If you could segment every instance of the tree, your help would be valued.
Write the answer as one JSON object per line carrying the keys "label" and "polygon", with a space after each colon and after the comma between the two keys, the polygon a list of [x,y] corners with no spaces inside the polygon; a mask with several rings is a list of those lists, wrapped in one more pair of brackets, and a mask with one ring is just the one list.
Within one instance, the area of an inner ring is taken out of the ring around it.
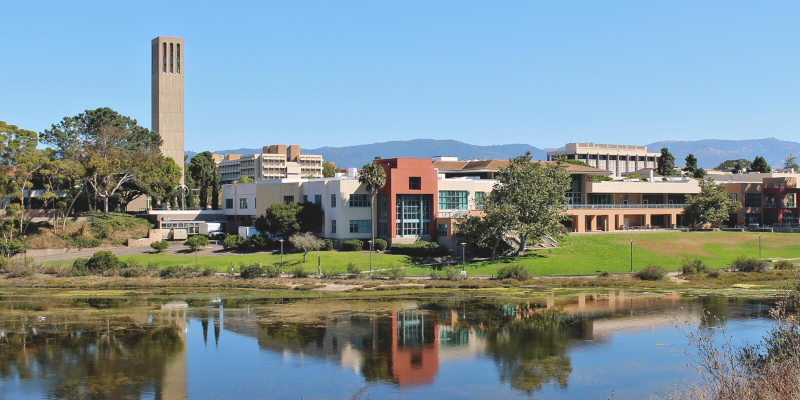
{"label": "tree", "polygon": [[564,231],[561,222],[568,218],[566,213],[568,201],[565,194],[571,188],[571,177],[564,164],[560,162],[542,163],[533,161],[530,151],[525,154],[511,159],[507,167],[501,169],[498,175],[498,182],[493,187],[492,194],[488,197],[487,206],[497,207],[507,213],[508,219],[506,230],[518,236],[519,246],[516,256],[524,255],[526,243],[529,238],[536,242],[547,236],[561,237]]}
{"label": "tree", "polygon": [[297,217],[302,207],[296,203],[274,203],[265,210],[265,213],[257,218],[254,225],[257,230],[263,233],[270,233],[275,236],[280,232],[284,237],[288,237],[299,231],[301,227]]}
{"label": "tree", "polygon": [[164,156],[160,154],[152,154],[148,160],[142,160],[140,167],[140,173],[131,181],[127,184],[123,186],[122,193],[123,202],[127,203],[142,195],[150,196],[154,200],[156,205],[160,205],[164,201],[168,201],[176,191],[176,187],[180,184],[181,168],[176,164],[172,158]]}
{"label": "tree", "polygon": [[31,188],[34,176],[48,161],[43,152],[37,149],[38,137],[35,132],[19,128],[0,121],[0,191],[4,196],[16,192],[14,197],[20,200],[22,206],[19,212],[19,226],[20,234],[24,233],[24,217],[25,203],[24,190]]}
{"label": "tree", "polygon": [[705,169],[701,168],[696,168],[698,169],[695,169],[692,176],[695,178],[700,179],[704,178],[705,177],[707,173]]}
{"label": "tree", "polygon": [[199,189],[199,205],[201,209],[208,208],[210,203],[213,209],[218,209],[219,175],[217,169],[217,164],[213,161],[212,153],[208,151],[204,151],[194,156],[190,162],[188,167],[195,187]]}
{"label": "tree", "polygon": [[687,195],[684,210],[684,219],[694,226],[697,230],[709,224],[713,224],[729,219],[729,214],[738,210],[742,206],[739,202],[730,198],[727,192],[725,184],[716,184],[713,179],[703,179],[700,183],[700,193],[693,195]]}
{"label": "tree", "polygon": [[208,237],[201,235],[196,235],[188,238],[184,243],[184,245],[190,248],[194,252],[200,249],[209,245],[210,243]]}
{"label": "tree", "polygon": [[324,162],[323,165],[323,177],[334,177],[337,172],[339,172],[339,170],[333,162]]}
{"label": "tree", "polygon": [[167,240],[160,240],[162,241],[151,242],[150,247],[157,253],[161,253],[169,247],[169,244]]}
{"label": "tree", "polygon": [[796,170],[800,169],[796,161],[796,156],[790,153],[786,157],[784,161],[784,165],[783,168],[786,169],[792,169]]}
{"label": "tree", "polygon": [[743,173],[745,168],[749,168],[750,163],[748,160],[747,163],[748,167],[745,167],[741,161],[737,160],[733,166],[731,170],[732,173],[737,174]]}
{"label": "tree", "polygon": [[238,180],[234,181],[234,183],[239,184],[253,183],[254,181],[253,179],[246,175],[242,176]]}
{"label": "tree", "polygon": [[685,159],[686,166],[685,164],[685,166],[682,170],[688,174],[686,175],[693,176],[694,176],[695,172],[697,169],[697,159],[693,154],[689,154]]}
{"label": "tree", "polygon": [[303,250],[303,263],[305,263],[307,254],[311,251],[315,251],[321,249],[324,245],[324,240],[315,236],[309,232],[303,233],[297,233],[291,236],[289,240],[295,248]]}
{"label": "tree", "polygon": [[383,167],[375,163],[369,163],[364,165],[358,175],[358,179],[359,183],[365,186],[366,190],[370,195],[370,230],[372,243],[374,243],[375,237],[374,210],[375,199],[379,190],[386,185],[386,175]]}
{"label": "tree", "polygon": [[658,160],[656,170],[658,174],[664,176],[668,176],[673,175],[674,171],[674,165],[675,159],[673,155],[669,152],[668,148],[665,147],[661,149],[661,155]]}
{"label": "tree", "polygon": [[300,226],[299,232],[313,232],[318,233],[322,231],[322,227],[324,220],[324,212],[321,205],[309,202],[303,202],[297,214],[297,219]]}
{"label": "tree", "polygon": [[456,231],[465,242],[476,248],[483,248],[490,249],[491,253],[491,259],[495,261],[498,248],[503,241],[506,230],[509,225],[509,217],[513,214],[507,205],[502,204],[492,198],[492,192],[490,192],[479,205],[484,211],[484,216],[468,215],[462,217],[454,227]]}
{"label": "tree", "polygon": [[771,168],[764,158],[761,156],[756,156],[751,166],[750,170],[754,172],[767,173],[771,171]]}
{"label": "tree", "polygon": [[[725,171],[734,169],[737,163],[740,165],[739,171],[745,169],[749,169],[751,164],[750,161],[743,159],[737,159],[733,160],[728,160],[724,161],[714,168],[717,170]],[[738,172],[733,172],[736,173]]]}

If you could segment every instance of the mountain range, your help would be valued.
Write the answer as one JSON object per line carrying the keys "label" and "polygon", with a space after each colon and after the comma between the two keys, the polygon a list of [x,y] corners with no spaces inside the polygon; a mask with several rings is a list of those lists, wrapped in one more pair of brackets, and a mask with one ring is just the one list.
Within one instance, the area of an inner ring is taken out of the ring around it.
{"label": "mountain range", "polygon": [[[531,151],[534,160],[545,160],[548,149],[539,148],[528,144],[475,145],[453,140],[415,139],[403,141],[392,141],[350,146],[335,147],[329,146],[313,149],[302,149],[301,153],[322,155],[325,161],[333,161],[339,168],[359,167],[378,156],[384,158],[402,157],[421,158],[430,158],[436,156],[453,156],[463,159],[483,158],[488,159],[507,159]],[[780,166],[788,154],[800,155],[800,143],[769,138],[763,139],[733,140],[708,139],[692,141],[661,141],[648,144],[648,152],[659,152],[662,147],[667,147],[674,156],[677,165],[683,165],[685,157],[691,153],[697,157],[699,167],[712,168],[729,159],[743,159],[752,160],[758,155],[763,156],[771,166]],[[216,154],[254,154],[261,151],[261,147],[212,151]],[[191,158],[197,153],[187,150],[186,154]]]}

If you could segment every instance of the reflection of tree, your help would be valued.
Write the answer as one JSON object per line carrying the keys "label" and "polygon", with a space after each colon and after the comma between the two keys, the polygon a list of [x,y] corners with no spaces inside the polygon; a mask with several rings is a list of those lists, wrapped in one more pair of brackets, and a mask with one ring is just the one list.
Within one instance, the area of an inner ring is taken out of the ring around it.
{"label": "reflection of tree", "polygon": [[128,330],[90,331],[46,334],[34,337],[25,333],[9,333],[9,345],[0,347],[0,376],[7,379],[15,374],[18,379],[38,379],[45,386],[48,397],[62,398],[100,399],[139,398],[147,392],[156,392],[156,398],[160,397],[158,392],[163,386],[166,366],[172,357],[183,349],[184,343],[178,327],[164,327],[148,330]]}

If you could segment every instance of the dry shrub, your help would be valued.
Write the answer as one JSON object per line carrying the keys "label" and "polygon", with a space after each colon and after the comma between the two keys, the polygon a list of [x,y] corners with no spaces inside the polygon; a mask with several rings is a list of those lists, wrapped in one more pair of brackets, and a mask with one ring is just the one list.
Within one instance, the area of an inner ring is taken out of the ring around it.
{"label": "dry shrub", "polygon": [[23,260],[15,259],[3,259],[3,269],[7,272],[9,277],[13,278],[22,277],[29,277],[34,275],[38,272],[45,272],[43,266],[35,264],[33,258],[28,258]]}

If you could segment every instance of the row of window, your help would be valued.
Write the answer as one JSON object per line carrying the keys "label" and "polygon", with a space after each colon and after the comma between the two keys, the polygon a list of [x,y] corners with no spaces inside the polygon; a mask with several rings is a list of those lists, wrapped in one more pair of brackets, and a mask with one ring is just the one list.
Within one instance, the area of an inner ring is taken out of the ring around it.
{"label": "row of window", "polygon": [[[180,61],[181,53],[181,47],[179,43],[177,44],[169,43],[169,72],[181,74],[181,65]],[[167,43],[162,43],[163,46],[162,51],[163,56],[162,63],[162,70],[165,74],[167,71]]]}
{"label": "row of window", "polygon": [[[239,209],[247,209],[249,204],[249,199],[247,198],[239,198]],[[225,199],[225,209],[233,209],[234,207],[234,199]],[[254,197],[254,209],[255,207],[255,203],[256,199]]]}

